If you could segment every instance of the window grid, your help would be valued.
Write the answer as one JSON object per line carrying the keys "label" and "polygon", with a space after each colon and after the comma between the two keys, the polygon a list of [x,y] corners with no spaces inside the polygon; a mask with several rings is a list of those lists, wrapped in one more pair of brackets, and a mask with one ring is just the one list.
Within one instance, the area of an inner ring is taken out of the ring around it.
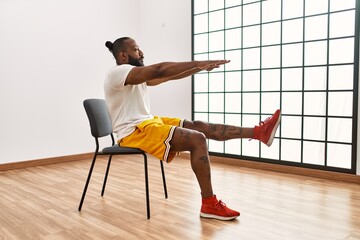
{"label": "window grid", "polygon": [[[358,55],[354,54],[352,61],[345,61],[335,62],[330,59],[333,49],[329,45],[342,40],[349,40],[354,42],[353,51],[357,52],[359,39],[358,26],[359,13],[358,6],[344,9],[331,10],[331,0],[327,3],[327,11],[306,15],[306,0],[302,1],[303,7],[301,16],[284,18],[284,0],[280,0],[280,20],[263,21],[263,1],[253,1],[242,4],[240,0],[238,5],[227,7],[224,0],[222,8],[210,10],[210,2],[215,0],[207,0],[207,11],[196,13],[194,5],[197,0],[193,0],[193,59],[215,59],[211,56],[222,56],[225,60],[227,54],[239,52],[240,69],[227,69],[227,65],[218,71],[197,73],[193,79],[193,120],[197,115],[206,116],[204,120],[221,119],[222,123],[227,123],[227,117],[234,116],[240,116],[240,121],[237,125],[244,126],[244,117],[261,120],[273,113],[262,109],[264,94],[278,94],[279,102],[278,107],[283,109],[284,94],[301,94],[301,113],[283,113],[283,117],[301,118],[301,137],[287,137],[281,125],[274,141],[278,141],[278,157],[262,157],[264,146],[259,143],[257,148],[258,154],[246,154],[244,144],[247,144],[247,140],[239,140],[239,149],[238,154],[226,153],[226,141],[219,150],[211,151],[212,140],[208,141],[211,154],[259,161],[270,162],[343,172],[355,173],[356,153],[357,104]],[[331,37],[331,17],[343,13],[355,13],[355,27],[354,34],[336,35]],[[329,89],[330,70],[341,66],[353,68],[353,88]],[[329,120],[352,120],[352,136],[350,141],[328,139]],[[333,93],[340,93],[350,95],[352,99],[352,112],[350,116],[346,114],[330,114],[329,109],[329,95]],[[351,152],[351,163],[346,166],[333,166],[328,163],[329,153],[328,147],[332,144],[350,146]],[[318,143],[324,147],[324,164],[305,163],[304,155],[304,143]],[[305,76],[307,71],[325,68],[326,77],[324,89],[305,89]],[[311,39],[307,39],[307,22],[317,17],[325,17],[327,22],[326,36]],[[288,24],[297,20],[302,22],[302,39],[295,41],[284,41],[284,24]],[[324,99],[325,105],[324,113],[316,114],[307,113],[306,99],[310,98],[310,94],[325,95]],[[301,89],[284,89],[284,71],[301,69]],[[316,137],[306,137],[310,134],[304,131],[305,120],[325,121],[322,139],[316,139]],[[284,65],[284,47],[301,46],[301,64]],[[264,37],[263,32],[264,25],[268,26],[272,24],[280,24],[280,38],[278,43],[263,44]],[[272,70],[279,70],[279,88],[275,90],[263,89],[264,73]],[[300,143],[300,161],[293,161],[285,157],[282,150],[286,148],[286,141],[296,141]],[[325,62],[310,62],[306,51],[312,44],[314,49],[322,47],[325,43],[326,58]],[[259,4],[259,22],[250,24],[244,24],[244,7],[252,7]],[[279,52],[279,65],[270,66],[264,66],[264,52],[276,46]],[[255,29],[257,26],[260,30],[259,35],[259,43],[255,45],[244,46],[244,30]],[[234,9],[241,8],[240,26],[227,27],[226,10]],[[227,34],[228,30],[240,30],[240,46],[227,49]],[[259,77],[259,88],[248,90],[244,85],[244,74],[257,73]],[[226,79],[227,73],[240,73],[240,89],[227,90]],[[223,11],[223,25],[221,29],[210,30],[210,15]],[[228,94],[240,94],[240,108],[236,111],[226,112],[227,105],[232,103],[227,101]],[[245,111],[244,98],[255,94],[258,99],[258,112]],[[258,51],[259,55],[255,62],[255,67],[244,66],[244,51],[254,52]],[[212,90],[210,78],[215,73],[222,74],[224,81],[220,90]],[[199,91],[195,88],[196,76],[207,75],[207,91]],[[207,15],[207,30],[195,32],[196,17]],[[210,109],[211,97],[217,94],[222,97],[223,106],[214,112]],[[195,45],[195,38],[205,34],[207,38],[207,48],[199,52]],[[211,49],[215,41],[211,39],[210,35],[220,33],[223,37],[220,49]],[[198,103],[196,97],[203,95],[207,97],[207,107],[203,109],[197,109]]]}

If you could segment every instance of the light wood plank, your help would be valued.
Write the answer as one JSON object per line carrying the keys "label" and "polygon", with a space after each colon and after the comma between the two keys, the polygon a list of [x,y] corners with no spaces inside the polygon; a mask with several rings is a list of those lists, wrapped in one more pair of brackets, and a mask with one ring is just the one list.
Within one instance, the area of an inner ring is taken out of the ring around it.
{"label": "light wood plank", "polygon": [[145,191],[142,159],[136,156],[117,156],[113,161],[104,198],[100,196],[102,183],[106,165],[106,159],[101,157],[95,166],[92,180],[81,213],[77,209],[90,164],[90,159],[0,172],[0,239],[157,239],[271,239],[278,240],[285,239],[318,240],[316,239],[351,240],[360,239],[360,184],[335,181],[224,164],[218,159],[212,163],[212,174],[214,191],[228,206],[241,212],[241,216],[235,221],[225,222],[199,218],[200,200],[200,191],[188,159],[179,157],[165,167],[169,198],[164,198],[159,161],[149,156],[149,172],[151,207],[151,220],[146,220]]}

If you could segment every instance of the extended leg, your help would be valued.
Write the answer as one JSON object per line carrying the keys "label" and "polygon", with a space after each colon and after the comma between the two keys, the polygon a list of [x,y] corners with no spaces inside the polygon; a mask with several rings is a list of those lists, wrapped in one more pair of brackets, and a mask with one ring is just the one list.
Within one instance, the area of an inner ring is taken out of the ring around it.
{"label": "extended leg", "polygon": [[268,146],[271,146],[278,127],[280,123],[281,115],[280,110],[276,110],[276,112],[270,117],[265,120],[260,122],[260,125],[253,128],[247,128],[234,126],[230,125],[209,123],[201,121],[184,121],[184,128],[190,129],[202,132],[207,138],[215,140],[222,141],[239,138],[250,138],[259,140]]}
{"label": "extended leg", "polygon": [[254,134],[254,128],[246,128],[229,125],[209,123],[201,121],[188,121],[188,120],[184,122],[184,128],[186,128],[199,131],[205,134],[206,138],[212,139],[214,140],[223,141],[238,138],[253,138]]}

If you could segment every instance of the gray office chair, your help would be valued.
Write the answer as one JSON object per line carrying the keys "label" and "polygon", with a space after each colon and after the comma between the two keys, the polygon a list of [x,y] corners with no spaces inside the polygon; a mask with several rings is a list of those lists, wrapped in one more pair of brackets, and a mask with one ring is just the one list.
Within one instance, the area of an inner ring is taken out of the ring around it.
{"label": "gray office chair", "polygon": [[[78,209],[80,212],[82,207],[89,183],[96,160],[98,155],[109,155],[108,163],[104,179],[101,195],[102,197],[104,194],[105,188],[110,167],[111,161],[113,155],[126,155],[137,154],[142,155],[144,159],[145,177],[146,198],[147,214],[147,218],[150,219],[150,209],[149,194],[148,177],[147,156],[145,152],[140,149],[135,148],[119,147],[115,142],[114,137],[112,133],[112,124],[106,107],[105,100],[101,99],[86,99],[83,103],[86,112],[89,120],[92,135],[95,139],[96,144],[96,148],[86,182],[80,202]],[[111,135],[112,142],[112,146],[106,147],[99,152],[99,140],[97,139]],[[167,190],[164,169],[162,160],[160,163],[162,174],[165,197],[167,199]]]}

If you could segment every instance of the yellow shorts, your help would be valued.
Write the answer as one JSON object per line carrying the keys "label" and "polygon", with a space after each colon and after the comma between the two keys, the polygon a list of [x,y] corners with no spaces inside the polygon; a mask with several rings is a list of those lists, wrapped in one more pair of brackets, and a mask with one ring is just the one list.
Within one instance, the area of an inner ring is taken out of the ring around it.
{"label": "yellow shorts", "polygon": [[159,117],[155,116],[154,119],[150,119],[143,122],[137,125],[135,131],[128,136],[123,138],[118,141],[119,146],[125,147],[129,147],[138,148],[152,155],[161,160],[168,162],[172,161],[176,154],[175,152],[170,152],[171,147],[170,142],[172,139],[174,131],[176,127],[183,127],[183,120],[178,118],[171,118]]}

